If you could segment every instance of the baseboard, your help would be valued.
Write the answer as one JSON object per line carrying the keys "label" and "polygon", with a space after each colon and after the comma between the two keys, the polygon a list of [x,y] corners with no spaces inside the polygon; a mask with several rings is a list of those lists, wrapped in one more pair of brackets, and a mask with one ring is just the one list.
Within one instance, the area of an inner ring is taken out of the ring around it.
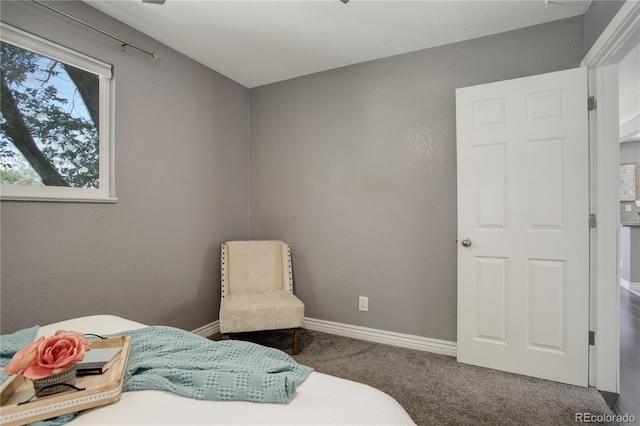
{"label": "baseboard", "polygon": [[639,296],[640,296],[640,283],[630,282],[626,280],[621,278],[620,281],[620,286],[625,289],[626,289],[635,294]]}
{"label": "baseboard", "polygon": [[344,336],[372,342],[381,343],[406,348],[447,355],[456,357],[457,351],[457,343],[448,341],[417,336],[352,325],[317,319],[305,317],[303,327],[306,329]]}
{"label": "baseboard", "polygon": [[217,320],[213,322],[200,327],[192,331],[192,333],[208,338],[220,332],[219,320]]}
{"label": "baseboard", "polygon": [[630,285],[629,281],[626,280],[622,278],[620,278],[620,286],[628,290],[629,290],[629,285]]}
{"label": "baseboard", "polygon": [[621,278],[620,281],[620,286],[628,290],[637,292],[640,291],[640,283],[632,282],[630,282],[626,280]]}
{"label": "baseboard", "polygon": [[[393,332],[317,319],[305,317],[303,327],[307,329],[317,331],[379,343],[406,348],[447,355],[456,357],[457,351],[457,343],[453,342]],[[220,332],[219,320],[202,326],[192,331],[192,333],[208,338]]]}

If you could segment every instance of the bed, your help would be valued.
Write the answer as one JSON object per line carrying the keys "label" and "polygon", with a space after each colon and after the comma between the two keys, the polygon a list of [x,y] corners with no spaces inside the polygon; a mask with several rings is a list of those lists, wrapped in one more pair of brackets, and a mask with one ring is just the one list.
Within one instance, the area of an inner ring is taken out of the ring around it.
{"label": "bed", "polygon": [[[119,402],[79,413],[69,424],[74,425],[114,425],[213,424],[234,425],[238,424],[299,425],[320,424],[324,425],[351,424],[400,425],[415,424],[398,402],[387,394],[367,385],[312,371],[298,387],[287,404],[272,404],[241,401],[211,401],[186,398],[166,391],[147,390],[123,393]],[[61,329],[104,335],[146,328],[145,324],[110,315],[97,315],[68,320],[40,327],[36,336],[48,336]]]}

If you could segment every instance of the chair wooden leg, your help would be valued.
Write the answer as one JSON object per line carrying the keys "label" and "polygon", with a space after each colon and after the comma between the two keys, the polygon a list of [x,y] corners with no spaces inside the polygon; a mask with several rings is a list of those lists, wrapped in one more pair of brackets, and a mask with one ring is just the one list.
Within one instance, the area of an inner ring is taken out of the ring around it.
{"label": "chair wooden leg", "polygon": [[221,340],[228,340],[229,338],[229,334],[221,334]]}
{"label": "chair wooden leg", "polygon": [[300,353],[300,340],[302,329],[300,328],[295,328],[294,331],[294,338],[292,354],[296,355]]}

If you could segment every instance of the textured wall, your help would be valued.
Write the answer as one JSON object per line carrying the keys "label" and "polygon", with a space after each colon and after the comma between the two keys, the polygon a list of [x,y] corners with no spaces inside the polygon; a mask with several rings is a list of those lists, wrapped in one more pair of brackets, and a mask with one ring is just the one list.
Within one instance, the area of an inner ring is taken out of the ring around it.
{"label": "textured wall", "polygon": [[628,282],[632,281],[630,280],[630,251],[631,250],[630,239],[631,228],[629,227],[621,226],[620,231],[619,237],[620,245],[620,278]]}
{"label": "textured wall", "polygon": [[[640,141],[636,141],[632,142],[620,143],[620,163],[636,163],[640,169]],[[640,221],[640,208],[633,202],[621,202],[620,205],[621,223],[628,223],[626,222],[636,223]],[[632,207],[630,212],[626,212],[626,206]],[[640,262],[636,263],[640,266]]]}
{"label": "textured wall", "polygon": [[122,52],[117,42],[72,23],[30,2],[1,2],[2,21],[114,64],[116,114],[115,151],[117,204],[1,202],[1,317],[3,334],[36,323],[42,324],[81,315],[111,313],[145,323],[164,324],[193,329],[217,319],[219,306],[219,245],[223,240],[247,238],[248,226],[248,90],[215,72],[139,33],[80,2],[56,2],[56,6],[96,25],[162,54],[164,59],[157,62],[132,50]]}
{"label": "textured wall", "polygon": [[628,282],[636,284],[640,284],[640,263],[637,258],[640,258],[640,228],[637,224],[633,226],[621,226],[619,238],[620,238],[620,278]]}
{"label": "textured wall", "polygon": [[[621,228],[621,257],[622,261],[621,276],[625,280],[636,283],[640,282],[640,261],[637,256],[640,254],[640,228]],[[636,163],[640,168],[640,142],[626,142],[620,144],[620,163]],[[621,223],[638,223],[640,220],[640,208],[633,202],[620,202],[621,214]],[[631,206],[631,212],[626,212],[625,206]],[[626,251],[626,257],[623,255]]]}
{"label": "textured wall", "polygon": [[[459,87],[574,67],[584,56],[584,25],[581,17],[321,73],[251,90],[251,127],[247,119],[248,90],[81,3],[56,2],[57,6],[165,55],[159,63],[133,51],[121,52],[117,43],[68,22],[31,3],[1,1],[2,20],[113,64],[116,78],[116,187],[119,201],[116,205],[1,202],[1,316],[3,333],[37,322],[41,324],[79,315],[112,313],[143,322],[167,324],[192,329],[217,319],[219,292],[219,243],[224,240],[246,238],[249,211],[251,238],[281,238],[293,243],[296,291],[307,305],[307,316],[455,341],[456,317],[455,122],[454,89]],[[357,295],[370,296],[370,312],[357,312]],[[247,172],[251,170],[250,209],[247,205]],[[250,165],[247,161],[247,130],[251,128]]]}
{"label": "textured wall", "polygon": [[[280,238],[292,244],[296,293],[306,303],[306,316],[315,318],[452,341],[456,341],[456,193],[455,88],[577,67],[584,54],[584,17],[579,17],[333,70],[251,89],[250,184],[250,237],[255,238]],[[369,296],[369,312],[357,311],[358,295]]]}
{"label": "textured wall", "polygon": [[585,41],[586,47],[585,52],[588,52],[606,27],[625,2],[622,0],[593,0],[585,14]]}
{"label": "textured wall", "polygon": [[629,277],[629,281],[635,283],[640,283],[640,262],[637,260],[640,256],[640,228],[636,227],[632,227],[630,231],[630,251],[631,255],[629,265],[630,272]]}

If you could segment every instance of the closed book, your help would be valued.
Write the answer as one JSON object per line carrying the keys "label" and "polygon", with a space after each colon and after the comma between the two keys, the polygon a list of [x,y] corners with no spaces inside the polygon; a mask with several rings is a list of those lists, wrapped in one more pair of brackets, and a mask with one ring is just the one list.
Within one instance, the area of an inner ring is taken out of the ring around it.
{"label": "closed book", "polygon": [[103,374],[117,360],[122,347],[116,347],[114,348],[100,348],[87,351],[83,360],[77,363],[77,376]]}

